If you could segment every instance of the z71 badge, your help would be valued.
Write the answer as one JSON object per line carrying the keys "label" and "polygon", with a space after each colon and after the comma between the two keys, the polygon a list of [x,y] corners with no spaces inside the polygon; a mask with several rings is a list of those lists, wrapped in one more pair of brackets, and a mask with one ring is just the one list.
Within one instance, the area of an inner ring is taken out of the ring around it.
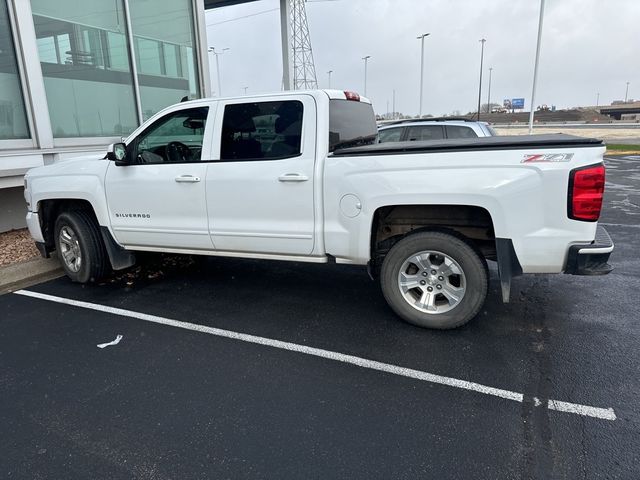
{"label": "z71 badge", "polygon": [[553,153],[551,154],[525,154],[523,159],[520,163],[528,163],[551,162],[555,163],[560,162],[569,162],[575,154],[571,153]]}

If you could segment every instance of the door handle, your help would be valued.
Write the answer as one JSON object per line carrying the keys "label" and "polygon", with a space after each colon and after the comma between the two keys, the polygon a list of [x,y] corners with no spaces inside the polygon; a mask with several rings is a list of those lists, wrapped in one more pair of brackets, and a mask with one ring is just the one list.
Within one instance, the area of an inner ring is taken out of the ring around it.
{"label": "door handle", "polygon": [[289,173],[281,175],[277,178],[281,182],[301,182],[308,181],[309,177],[308,176],[296,173]]}
{"label": "door handle", "polygon": [[193,183],[200,182],[200,177],[195,176],[191,175],[183,175],[175,177],[175,181],[179,183]]}

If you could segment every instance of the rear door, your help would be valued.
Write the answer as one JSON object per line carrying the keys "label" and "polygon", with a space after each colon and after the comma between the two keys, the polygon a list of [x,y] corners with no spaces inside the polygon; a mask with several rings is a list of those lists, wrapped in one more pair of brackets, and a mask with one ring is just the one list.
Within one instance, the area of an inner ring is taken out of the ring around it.
{"label": "rear door", "polygon": [[220,102],[217,114],[213,148],[215,161],[210,163],[206,178],[207,200],[210,234],[216,249],[222,251],[296,255],[310,255],[314,245],[314,169],[316,153],[316,105],[312,96],[300,95],[294,99],[278,97]]}

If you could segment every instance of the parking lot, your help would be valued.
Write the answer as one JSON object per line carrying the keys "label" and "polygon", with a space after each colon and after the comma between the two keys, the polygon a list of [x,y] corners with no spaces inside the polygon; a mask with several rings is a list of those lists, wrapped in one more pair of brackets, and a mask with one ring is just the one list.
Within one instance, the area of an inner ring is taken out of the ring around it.
{"label": "parking lot", "polygon": [[[1,324],[0,335],[0,478],[109,478],[174,479],[197,478],[568,478],[640,478],[640,324],[640,258],[640,157],[608,158],[608,188],[602,221],[616,244],[611,260],[615,272],[603,277],[530,275],[514,279],[511,304],[502,305],[494,272],[485,310],[464,328],[446,332],[423,330],[401,322],[387,307],[377,284],[368,279],[364,268],[217,258],[184,258],[147,256],[135,274],[123,274],[99,285],[81,286],[62,278],[0,297]],[[101,349],[96,346],[113,340],[122,334],[121,342]]]}

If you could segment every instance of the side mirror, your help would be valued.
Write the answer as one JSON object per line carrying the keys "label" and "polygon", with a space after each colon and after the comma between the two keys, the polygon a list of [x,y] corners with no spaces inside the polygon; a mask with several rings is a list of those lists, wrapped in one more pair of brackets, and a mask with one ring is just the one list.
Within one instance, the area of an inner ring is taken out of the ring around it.
{"label": "side mirror", "polygon": [[107,152],[107,159],[115,161],[117,166],[121,166],[129,164],[126,159],[127,155],[126,145],[123,143],[116,143],[110,145]]}

